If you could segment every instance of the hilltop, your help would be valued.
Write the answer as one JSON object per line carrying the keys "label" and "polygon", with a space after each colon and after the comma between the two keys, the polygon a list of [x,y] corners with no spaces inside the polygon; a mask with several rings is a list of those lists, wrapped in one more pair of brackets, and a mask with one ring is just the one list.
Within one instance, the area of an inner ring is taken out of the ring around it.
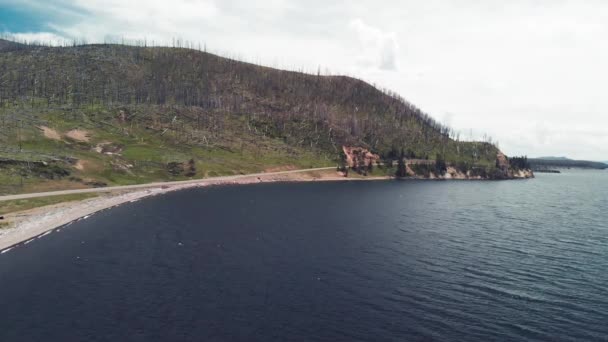
{"label": "hilltop", "polygon": [[369,151],[381,167],[367,169],[367,165],[349,165],[365,174],[394,174],[399,166],[392,163],[402,157],[412,160],[424,160],[421,166],[409,162],[406,173],[424,176],[445,174],[448,165],[465,176],[484,178],[510,178],[510,164],[497,164],[498,148],[490,142],[465,142],[457,140],[454,132],[396,94],[378,89],[356,78],[285,71],[237,61],[194,49],[100,44],[65,47],[31,46],[0,39],[0,193],[145,183],[152,181],[175,180],[283,169],[338,165],[359,157],[345,155],[345,151]]}
{"label": "hilltop", "polygon": [[534,159],[549,160],[555,160],[559,161],[568,160],[572,160],[566,157],[562,157],[548,156],[546,157],[542,157],[536,158]]}
{"label": "hilltop", "polygon": [[27,45],[7,40],[3,39],[0,39],[0,52],[13,51],[15,50],[27,48]]}

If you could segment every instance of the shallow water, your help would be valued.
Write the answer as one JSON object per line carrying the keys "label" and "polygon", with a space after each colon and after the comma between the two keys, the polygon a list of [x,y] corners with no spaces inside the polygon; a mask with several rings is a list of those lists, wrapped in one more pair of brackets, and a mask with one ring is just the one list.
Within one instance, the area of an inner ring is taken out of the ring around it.
{"label": "shallow water", "polygon": [[560,175],[540,174],[535,180],[492,182],[454,181],[450,182],[408,181],[278,184],[217,187],[183,191],[128,204],[101,213],[0,255],[0,341],[288,341],[519,340],[607,340],[608,336],[608,172],[570,171]]}

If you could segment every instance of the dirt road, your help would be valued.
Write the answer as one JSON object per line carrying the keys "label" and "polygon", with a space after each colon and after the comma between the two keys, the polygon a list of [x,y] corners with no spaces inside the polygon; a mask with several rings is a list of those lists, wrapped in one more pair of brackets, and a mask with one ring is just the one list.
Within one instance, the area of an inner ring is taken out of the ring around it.
{"label": "dirt road", "polygon": [[335,169],[335,167],[325,167],[321,168],[303,169],[275,172],[261,173],[230,176],[216,177],[183,181],[167,182],[161,182],[124,186],[84,189],[70,190],[36,193],[21,194],[15,195],[0,196],[0,201],[4,201],[24,199],[43,197],[64,195],[90,193],[97,193],[139,189],[154,188],[165,186],[169,186],[195,184],[203,182],[227,182],[244,178],[258,177],[265,176],[264,177],[306,172],[330,170]]}

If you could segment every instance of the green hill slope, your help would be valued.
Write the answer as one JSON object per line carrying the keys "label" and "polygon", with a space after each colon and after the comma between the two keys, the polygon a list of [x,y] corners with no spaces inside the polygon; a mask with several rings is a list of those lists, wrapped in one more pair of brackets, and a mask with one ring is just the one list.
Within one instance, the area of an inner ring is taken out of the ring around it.
{"label": "green hill slope", "polygon": [[109,45],[91,45],[68,47],[50,47],[28,46],[0,40],[0,188],[4,193],[61,188],[129,184],[260,171],[271,168],[337,165],[343,146],[355,146],[368,149],[388,160],[397,158],[402,152],[411,157],[433,160],[438,155],[463,169],[482,168],[490,173],[496,166],[497,148],[490,143],[454,141],[449,129],[397,95],[384,93],[364,82],[350,77],[313,75],[279,70],[237,61],[190,49]]}

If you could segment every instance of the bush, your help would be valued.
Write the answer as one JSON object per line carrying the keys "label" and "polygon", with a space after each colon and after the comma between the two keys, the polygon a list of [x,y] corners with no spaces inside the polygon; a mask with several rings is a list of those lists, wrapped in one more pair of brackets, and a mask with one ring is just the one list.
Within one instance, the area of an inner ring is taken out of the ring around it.
{"label": "bush", "polygon": [[474,167],[470,169],[471,173],[471,176],[476,177],[480,176],[478,177],[484,178],[484,179],[488,177],[488,172],[486,168],[482,167]]}
{"label": "bush", "polygon": [[177,176],[181,175],[184,171],[184,167],[182,163],[176,162],[171,162],[167,164],[167,172],[172,176]]}
{"label": "bush", "polygon": [[411,167],[415,174],[421,176],[428,178],[430,177],[431,172],[433,172],[435,168],[433,166],[425,164],[415,164],[411,166]]}
{"label": "bush", "polygon": [[529,169],[531,169],[530,163],[528,161],[527,155],[522,157],[515,157],[509,158],[509,162],[511,167],[516,170]]}
{"label": "bush", "polygon": [[[35,164],[31,170],[31,174],[32,173],[39,177],[52,180],[56,179],[60,179],[68,176],[72,173],[67,169],[58,164],[53,163],[48,165],[39,164]],[[27,176],[28,172],[25,172]],[[27,169],[22,170],[26,171]]]}
{"label": "bush", "polygon": [[187,177],[193,177],[195,176],[197,171],[196,168],[196,164],[194,160],[195,159],[190,159],[188,163],[188,167],[187,171],[185,175]]}
{"label": "bush", "polygon": [[403,158],[400,158],[398,162],[397,171],[396,170],[395,176],[400,178],[408,176],[407,175],[407,169],[404,161]]}
{"label": "bush", "polygon": [[438,175],[442,176],[446,174],[447,170],[447,164],[443,157],[443,156],[438,154],[436,158],[435,166],[435,170],[436,175]]}
{"label": "bush", "polygon": [[470,168],[469,164],[463,161],[461,161],[455,164],[455,168],[460,172],[466,174],[470,169]]}

